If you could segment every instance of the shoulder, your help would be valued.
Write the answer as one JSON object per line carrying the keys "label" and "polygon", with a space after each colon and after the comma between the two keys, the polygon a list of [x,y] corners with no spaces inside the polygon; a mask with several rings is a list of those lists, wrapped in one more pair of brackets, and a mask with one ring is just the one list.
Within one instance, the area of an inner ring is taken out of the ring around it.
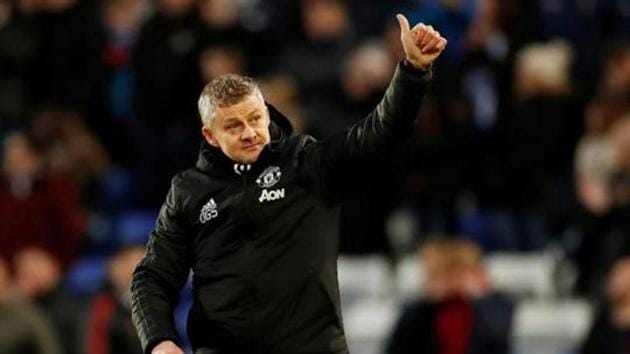
{"label": "shoulder", "polygon": [[403,305],[400,315],[401,320],[406,321],[404,320],[410,321],[417,320],[427,316],[431,311],[433,307],[430,303],[422,299],[418,299],[416,300],[410,301]]}
{"label": "shoulder", "polygon": [[217,179],[206,174],[195,168],[191,168],[180,172],[173,177],[171,181],[171,186],[167,196],[166,202],[171,206],[182,211],[194,209],[199,202],[208,194],[221,188],[225,184]]}
{"label": "shoulder", "polygon": [[312,151],[312,148],[316,146],[317,140],[313,137],[309,135],[293,135],[285,139],[280,149],[281,151],[280,153],[283,157],[283,159],[288,159],[294,163],[302,161],[305,157],[305,153]]}
{"label": "shoulder", "polygon": [[312,151],[317,147],[319,143],[317,139],[310,135],[305,135],[299,134],[301,135],[295,135],[288,139],[288,146],[295,156],[302,156],[304,153]]}
{"label": "shoulder", "polygon": [[478,299],[477,303],[482,306],[491,306],[508,310],[511,310],[515,306],[514,301],[510,296],[504,293],[497,291],[493,291],[487,295],[479,299]]}
{"label": "shoulder", "polygon": [[514,316],[515,304],[511,298],[502,293],[494,292],[483,297],[477,300],[474,305],[476,314],[480,320],[489,325],[491,324],[490,328],[491,328],[498,333],[502,333],[508,330],[511,326],[512,320]]}
{"label": "shoulder", "polygon": [[285,146],[285,150],[303,149],[309,146],[313,145],[317,143],[317,139],[310,135],[300,134],[298,135],[294,135],[286,139]]}

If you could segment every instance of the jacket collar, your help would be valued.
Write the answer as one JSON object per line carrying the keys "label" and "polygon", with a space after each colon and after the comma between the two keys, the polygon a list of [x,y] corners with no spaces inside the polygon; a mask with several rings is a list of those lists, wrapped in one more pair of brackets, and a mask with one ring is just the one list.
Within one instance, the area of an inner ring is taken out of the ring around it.
{"label": "jacket collar", "polygon": [[269,126],[271,139],[270,143],[266,145],[259,156],[258,160],[253,165],[244,165],[231,160],[219,149],[208,144],[205,139],[201,141],[201,146],[196,165],[198,169],[209,174],[230,175],[239,175],[244,174],[252,170],[257,170],[257,166],[265,164],[272,156],[276,155],[286,141],[293,133],[293,129],[288,119],[274,107],[270,104],[266,103],[270,116],[271,121]]}

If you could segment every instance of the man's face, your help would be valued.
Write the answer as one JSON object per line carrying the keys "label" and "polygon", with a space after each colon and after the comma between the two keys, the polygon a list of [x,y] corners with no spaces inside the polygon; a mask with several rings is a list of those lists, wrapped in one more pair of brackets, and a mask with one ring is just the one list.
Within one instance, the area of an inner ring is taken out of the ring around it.
{"label": "man's face", "polygon": [[247,96],[238,103],[227,107],[218,107],[215,113],[216,115],[211,127],[203,127],[202,132],[208,143],[213,146],[220,148],[222,152],[232,160],[241,163],[254,163],[263,149],[270,141],[269,125],[270,121],[269,113],[262,99],[258,95],[252,94]]}

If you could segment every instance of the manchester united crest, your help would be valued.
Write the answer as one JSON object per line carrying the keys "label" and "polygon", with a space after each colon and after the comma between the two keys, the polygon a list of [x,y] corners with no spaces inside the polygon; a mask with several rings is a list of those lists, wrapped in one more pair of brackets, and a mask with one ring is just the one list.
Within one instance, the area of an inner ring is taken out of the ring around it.
{"label": "manchester united crest", "polygon": [[259,187],[264,188],[268,188],[273,186],[279,181],[282,174],[281,169],[277,166],[271,166],[266,168],[256,180]]}

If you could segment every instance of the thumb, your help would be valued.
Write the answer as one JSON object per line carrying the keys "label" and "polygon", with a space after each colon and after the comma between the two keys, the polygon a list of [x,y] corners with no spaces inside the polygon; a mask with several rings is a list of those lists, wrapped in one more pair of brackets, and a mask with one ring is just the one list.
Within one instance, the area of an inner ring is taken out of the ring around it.
{"label": "thumb", "polygon": [[401,35],[406,34],[409,32],[410,32],[410,25],[406,17],[405,16],[401,14],[397,14],[396,17],[399,23],[401,32]]}

